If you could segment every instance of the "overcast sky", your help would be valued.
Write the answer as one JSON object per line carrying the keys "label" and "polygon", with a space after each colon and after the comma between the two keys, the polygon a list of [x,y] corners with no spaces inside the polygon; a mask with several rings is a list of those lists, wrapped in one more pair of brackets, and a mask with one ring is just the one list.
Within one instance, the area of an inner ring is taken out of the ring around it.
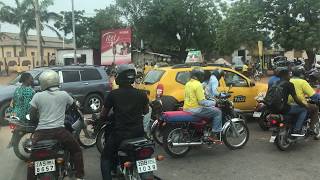
{"label": "overcast sky", "polygon": [[[115,0],[74,0],[75,11],[76,10],[85,10],[86,14],[84,15],[89,16],[94,16],[94,10],[97,9],[102,9],[108,5],[115,2],[113,1]],[[49,11],[57,12],[64,11],[71,11],[72,7],[71,6],[71,0],[54,0],[54,5],[53,5],[49,7]],[[3,32],[17,32],[19,31],[17,27],[6,23],[0,23],[1,27],[0,31]],[[45,29],[42,33],[43,35],[48,36],[55,36],[57,35],[53,32],[47,29]],[[15,6],[15,0],[0,0],[0,1],[5,3],[6,4],[11,6]],[[36,31],[32,30],[29,34],[31,34],[35,35]],[[39,0],[40,3],[41,0]]]}

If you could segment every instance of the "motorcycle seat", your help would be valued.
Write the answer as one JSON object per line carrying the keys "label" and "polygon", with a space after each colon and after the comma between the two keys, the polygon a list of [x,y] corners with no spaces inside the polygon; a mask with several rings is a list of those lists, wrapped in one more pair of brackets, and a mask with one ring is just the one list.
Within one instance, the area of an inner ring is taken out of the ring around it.
{"label": "motorcycle seat", "polygon": [[196,122],[203,119],[197,116],[192,115],[192,113],[191,112],[181,111],[167,111],[162,114],[162,118],[166,121],[171,122]]}
{"label": "motorcycle seat", "polygon": [[140,138],[135,138],[122,141],[119,148],[121,150],[129,150],[134,148],[138,146],[145,145],[152,145],[149,140],[144,137],[138,137]]}
{"label": "motorcycle seat", "polygon": [[43,140],[39,141],[35,143],[33,143],[32,148],[33,150],[42,149],[50,149],[58,145],[59,143],[59,141],[57,140]]}

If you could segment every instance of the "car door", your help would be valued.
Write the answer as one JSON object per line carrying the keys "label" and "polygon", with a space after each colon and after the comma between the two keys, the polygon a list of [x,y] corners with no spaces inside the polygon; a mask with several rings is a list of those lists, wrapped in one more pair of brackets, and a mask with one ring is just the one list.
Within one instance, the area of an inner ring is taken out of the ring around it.
{"label": "car door", "polygon": [[250,84],[248,80],[243,76],[242,75],[232,71],[225,70],[225,74],[223,78],[224,90],[225,91],[227,91],[230,87],[232,84],[232,88],[229,90],[232,92],[231,97],[232,101],[234,102],[235,108],[245,111],[251,111],[255,108],[256,102],[254,98],[255,98],[256,94],[254,87],[250,87]]}
{"label": "car door", "polygon": [[63,90],[69,93],[78,100],[82,97],[81,92],[82,86],[80,80],[80,74],[79,70],[74,69],[69,69],[65,70],[63,69],[59,72],[61,85],[61,90]]}
{"label": "car door", "polygon": [[82,90],[83,94],[87,95],[91,93],[94,93],[105,94],[102,92],[106,91],[106,86],[107,82],[102,82],[102,77],[98,70],[94,68],[86,68],[80,70],[81,80],[82,86],[83,84],[83,88]]}

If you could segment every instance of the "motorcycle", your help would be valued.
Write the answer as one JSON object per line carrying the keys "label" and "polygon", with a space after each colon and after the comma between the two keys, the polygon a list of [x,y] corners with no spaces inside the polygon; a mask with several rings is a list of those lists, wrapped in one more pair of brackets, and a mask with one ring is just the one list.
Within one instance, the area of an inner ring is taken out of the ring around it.
{"label": "motorcycle", "polygon": [[255,98],[257,102],[257,105],[254,112],[252,116],[258,123],[260,127],[263,131],[265,131],[269,130],[270,126],[270,125],[267,120],[267,116],[271,113],[267,107],[263,100],[265,96],[265,93],[259,93],[257,97]]}
{"label": "motorcycle", "polygon": [[[284,151],[288,150],[292,145],[300,141],[302,141],[309,138],[313,136],[316,140],[320,140],[320,120],[315,124],[315,128],[313,132],[310,127],[311,120],[309,115],[308,115],[306,120],[303,125],[302,130],[302,131],[304,135],[300,137],[295,137],[291,135],[292,129],[295,123],[295,121],[294,117],[287,116],[280,114],[271,114],[267,116],[267,119],[271,127],[270,129],[272,130],[272,135],[269,142],[275,144],[279,150]],[[320,102],[313,102],[311,103],[316,103],[319,107],[320,103]]]}
{"label": "motorcycle", "polygon": [[[122,177],[126,180],[132,180],[139,179],[143,180],[152,179],[160,179],[153,175],[153,171],[157,170],[157,165],[156,160],[160,161],[164,159],[163,156],[158,156],[155,158],[151,158],[154,152],[154,148],[155,144],[150,140],[143,137],[140,138],[130,139],[122,142],[119,148],[117,155],[117,172],[116,176]],[[110,135],[104,132],[110,132],[110,130],[106,131],[106,129],[110,129],[112,125],[107,121],[103,126],[98,133],[97,138],[97,147],[101,154],[104,147],[106,138]]]}
{"label": "motorcycle", "polygon": [[[170,111],[168,112],[164,112],[161,117],[162,121],[166,122],[166,130],[164,134],[163,141],[163,146],[165,151],[171,156],[175,158],[179,158],[185,156],[190,150],[192,146],[208,145],[210,147],[214,142],[210,141],[208,137],[210,136],[211,130],[211,119],[194,116],[191,113],[182,111]],[[223,129],[221,135],[223,143],[230,149],[239,149],[243,147],[247,142],[249,138],[249,130],[245,121],[234,109],[233,102],[227,99],[232,96],[229,92],[219,94],[217,103],[219,108],[222,110],[223,118]]]}

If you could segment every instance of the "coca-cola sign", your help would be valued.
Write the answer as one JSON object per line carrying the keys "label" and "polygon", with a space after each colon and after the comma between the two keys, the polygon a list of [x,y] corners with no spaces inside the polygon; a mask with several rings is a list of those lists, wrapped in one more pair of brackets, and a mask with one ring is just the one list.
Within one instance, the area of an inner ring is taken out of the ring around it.
{"label": "coca-cola sign", "polygon": [[101,32],[101,64],[104,65],[109,65],[113,63],[117,64],[130,63],[131,61],[131,31],[130,27],[125,29],[121,29],[107,30]]}

